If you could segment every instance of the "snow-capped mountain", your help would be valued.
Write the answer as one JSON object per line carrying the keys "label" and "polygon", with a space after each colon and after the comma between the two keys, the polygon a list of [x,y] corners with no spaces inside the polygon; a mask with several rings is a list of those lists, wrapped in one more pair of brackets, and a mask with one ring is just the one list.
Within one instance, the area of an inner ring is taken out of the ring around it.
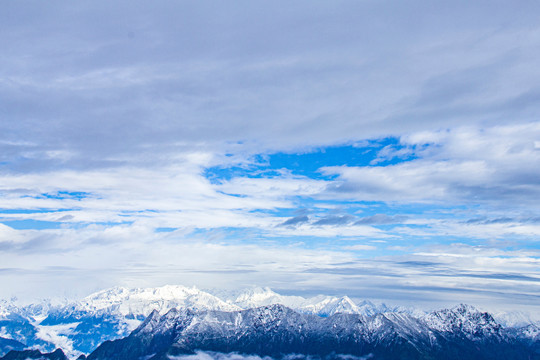
{"label": "snow-capped mountain", "polygon": [[298,296],[287,296],[278,294],[267,287],[254,287],[235,292],[220,292],[221,295],[228,303],[233,304],[243,309],[247,309],[275,304],[281,304],[293,308],[298,308],[302,307],[306,300],[305,298]]}
{"label": "snow-capped mountain", "polygon": [[[45,351],[50,351],[59,346],[71,357],[90,352],[104,341],[119,338],[127,335],[134,329],[153,311],[164,313],[173,308],[184,308],[196,310],[218,310],[229,311],[240,310],[237,306],[227,303],[212,295],[193,287],[175,286],[169,285],[157,288],[143,288],[130,289],[117,287],[92,294],[80,301],[69,303],[63,306],[48,307],[46,312],[41,312],[38,317],[28,316],[35,328],[35,333],[25,342],[22,337],[20,341]],[[34,306],[30,312],[26,307],[19,312],[31,315],[36,310]]]}
{"label": "snow-capped mountain", "polygon": [[540,359],[540,354],[536,352],[535,344],[521,340],[504,332],[501,326],[493,321],[492,317],[473,308],[464,306],[432,313],[423,319],[415,318],[405,313],[388,313],[369,316],[341,313],[326,317],[300,313],[281,305],[271,305],[257,308],[232,312],[179,310],[174,309],[161,316],[156,310],[133,332],[126,338],[104,343],[88,356],[88,360],[115,359],[166,359],[199,351],[251,354],[281,359],[293,354],[299,354],[329,359],[342,359],[352,356],[379,359],[494,359]]}
{"label": "snow-capped mountain", "polygon": [[233,304],[228,303],[208,293],[193,287],[166,285],[166,286],[155,288],[142,288],[130,289],[121,287],[117,287],[95,293],[85,298],[81,301],[75,304],[73,311],[92,313],[102,313],[113,314],[136,317],[147,317],[152,311],[156,310],[160,313],[164,313],[173,308],[185,308],[203,310],[214,310],[231,311],[240,310],[241,308]]}
{"label": "snow-capped mountain", "polygon": [[526,326],[530,324],[540,324],[540,313],[529,313],[518,311],[497,311],[492,314],[495,320],[501,324],[508,327],[521,327]]}
{"label": "snow-capped mountain", "polygon": [[232,304],[244,309],[266,306],[274,304],[281,304],[302,313],[312,314],[322,316],[329,316],[340,313],[371,315],[389,310],[384,304],[378,306],[368,301],[364,301],[359,304],[354,303],[348,296],[339,297],[320,295],[310,298],[306,298],[299,296],[289,296],[281,295],[273,291],[269,288],[254,287],[237,292],[230,293],[224,292],[218,292],[217,295],[226,299],[227,303]]}
{"label": "snow-capped mountain", "polygon": [[373,307],[363,307],[362,309],[355,304],[349,297],[345,296],[340,298],[320,296],[311,299],[310,303],[304,305],[300,308],[304,312],[324,316],[330,316],[338,313],[357,314],[370,315],[379,312]]}
{"label": "snow-capped mountain", "polygon": [[[309,298],[281,295],[268,288],[252,288],[232,293],[200,290],[194,287],[174,286],[166,286],[157,288],[133,289],[117,287],[95,293],[79,301],[66,301],[59,303],[43,302],[18,308],[12,301],[0,301],[0,356],[11,350],[30,348],[49,353],[59,347],[71,358],[90,353],[104,341],[117,339],[127,336],[145,320],[169,314],[169,310],[188,311],[197,314],[217,312],[231,314],[250,309],[269,307],[279,304],[315,323],[325,318],[340,319],[352,314],[358,319],[369,319],[363,328],[377,334],[379,327],[390,322],[394,330],[399,329],[412,338],[419,339],[411,335],[419,326],[410,327],[410,323],[420,322],[443,338],[455,333],[466,334],[469,340],[500,334],[508,335],[534,343],[538,342],[539,326],[529,323],[508,329],[491,316],[464,305],[450,310],[443,310],[427,314],[419,310],[400,308],[389,308],[383,304],[376,305],[368,301],[356,302],[346,296],[338,297],[321,295]],[[209,324],[209,318],[201,319],[201,324]],[[342,324],[336,323],[332,325],[341,328]],[[221,327],[215,321],[212,326]]]}
{"label": "snow-capped mountain", "polygon": [[496,322],[492,316],[488,313],[482,313],[470,305],[461,304],[453,309],[447,309],[435,311],[424,316],[422,319],[429,327],[443,334],[453,334],[458,333],[472,340],[488,337],[495,337],[500,338],[502,335],[502,326]]}

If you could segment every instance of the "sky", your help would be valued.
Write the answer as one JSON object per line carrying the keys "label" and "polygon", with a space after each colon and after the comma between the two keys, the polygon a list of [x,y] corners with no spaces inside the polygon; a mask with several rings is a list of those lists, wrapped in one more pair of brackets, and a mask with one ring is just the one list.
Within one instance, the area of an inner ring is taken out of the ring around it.
{"label": "sky", "polygon": [[0,298],[80,297],[110,286],[144,287],[171,284],[226,289],[265,285],[281,293],[303,295],[328,294],[432,308],[464,302],[486,308],[540,310],[540,50],[540,3],[536,1],[427,1],[191,1],[4,1],[0,7]]}

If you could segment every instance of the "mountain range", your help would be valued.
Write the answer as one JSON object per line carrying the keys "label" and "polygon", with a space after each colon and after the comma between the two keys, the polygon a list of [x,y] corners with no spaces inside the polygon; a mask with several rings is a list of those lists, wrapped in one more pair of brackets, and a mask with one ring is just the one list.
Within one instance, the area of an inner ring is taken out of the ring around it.
{"label": "mountain range", "polygon": [[[523,323],[521,314],[516,317],[519,321],[511,324],[512,316],[507,313],[497,320],[491,315],[466,305],[427,313],[403,308],[390,308],[383,304],[376,305],[368,301],[356,302],[347,297],[319,296],[308,298],[280,295],[267,288],[253,288],[235,293],[209,292],[182,286],[166,286],[158,288],[138,289],[114,288],[95,293],[79,301],[53,305],[47,302],[21,307],[8,302],[0,303],[0,356],[5,355],[6,359],[31,358],[49,352],[58,358],[58,352],[52,353],[55,348],[60,348],[70,359],[88,353],[88,360],[109,359],[162,359],[193,354],[202,351],[212,353],[240,353],[281,358],[295,354],[324,357],[351,356],[380,359],[441,359],[460,358],[519,359],[540,359],[540,326],[536,323]],[[20,352],[25,349],[40,350],[36,353]]]}

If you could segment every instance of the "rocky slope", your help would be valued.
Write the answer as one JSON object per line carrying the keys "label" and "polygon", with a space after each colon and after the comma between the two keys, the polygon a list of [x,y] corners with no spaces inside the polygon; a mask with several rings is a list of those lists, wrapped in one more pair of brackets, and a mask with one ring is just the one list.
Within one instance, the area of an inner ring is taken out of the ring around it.
{"label": "rocky slope", "polygon": [[422,318],[416,318],[404,313],[387,313],[370,316],[351,314],[337,314],[327,317],[299,313],[282,305],[271,305],[258,308],[232,312],[179,310],[174,309],[163,315],[153,312],[144,323],[126,338],[104,343],[88,356],[88,360],[166,359],[185,354],[193,354],[198,351],[251,354],[281,359],[294,354],[331,359],[352,356],[385,360],[390,359],[495,359],[540,359],[540,354],[533,344],[510,334],[488,314],[464,305],[431,313]]}
{"label": "rocky slope", "polygon": [[[469,340],[474,341],[474,334],[489,335],[500,333],[529,342],[532,346],[538,343],[540,333],[538,324],[525,323],[515,327],[504,326],[496,322],[499,327],[491,326],[492,316],[480,315],[464,305],[458,309],[448,310],[427,314],[423,312],[397,308],[392,310],[383,304],[377,305],[367,301],[357,303],[347,297],[319,296],[308,298],[280,295],[267,288],[253,288],[234,293],[200,291],[195,288],[179,286],[166,286],[158,288],[138,289],[114,288],[93,294],[79,301],[54,304],[47,302],[21,307],[6,301],[0,302],[0,357],[12,350],[37,349],[43,352],[50,352],[59,347],[71,358],[90,353],[105,341],[126,337],[150,315],[154,316],[165,315],[171,309],[176,309],[181,312],[188,310],[196,314],[215,312],[228,313],[237,313],[243,310],[281,304],[294,311],[295,317],[316,325],[325,318],[339,319],[343,314],[354,315],[358,318],[370,319],[369,326],[373,327],[380,322],[392,321],[394,328],[399,324],[403,331],[408,328],[403,319],[408,319],[407,324],[416,321],[427,325],[429,329],[444,338],[451,334],[462,332],[470,335]],[[471,312],[480,317],[475,320],[476,328],[466,328],[472,324],[466,320]],[[482,333],[492,328],[493,334]],[[338,328],[342,325],[334,324]]]}

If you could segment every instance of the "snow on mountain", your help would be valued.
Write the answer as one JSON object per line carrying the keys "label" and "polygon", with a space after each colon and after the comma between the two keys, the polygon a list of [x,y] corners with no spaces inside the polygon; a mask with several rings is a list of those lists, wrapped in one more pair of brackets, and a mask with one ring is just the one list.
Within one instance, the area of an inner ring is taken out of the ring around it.
{"label": "snow on mountain", "polygon": [[276,304],[281,304],[293,308],[299,308],[307,300],[300,296],[288,296],[279,294],[267,287],[253,287],[251,288],[243,289],[239,291],[227,291],[211,290],[212,293],[225,300],[227,303],[232,304],[240,308],[245,309]]}
{"label": "snow on mountain", "polygon": [[341,319],[331,325],[349,330],[351,326],[357,326],[357,331],[364,331],[367,340],[371,334],[380,334],[381,329],[392,328],[388,336],[397,334],[404,339],[428,341],[431,335],[422,332],[426,327],[441,334],[462,334],[472,341],[484,337],[500,337],[502,332],[516,338],[534,342],[540,339],[540,325],[530,323],[530,315],[519,313],[497,313],[497,319],[507,319],[501,322],[505,329],[490,315],[467,305],[460,305],[454,308],[426,313],[420,310],[400,307],[390,308],[383,304],[376,305],[368,301],[356,302],[346,296],[340,297],[320,295],[309,298],[281,295],[268,288],[251,288],[233,293],[203,291],[194,287],[174,286],[165,286],[156,288],[143,288],[131,289],[118,287],[94,293],[79,301],[55,303],[48,301],[18,308],[13,302],[0,301],[0,336],[6,344],[0,351],[0,356],[10,347],[24,345],[44,351],[52,351],[59,346],[71,356],[81,353],[89,353],[106,340],[114,340],[128,335],[144,321],[152,321],[168,314],[176,316],[206,312],[206,318],[194,317],[193,327],[210,326],[216,331],[222,327],[225,320],[239,325],[239,319],[228,319],[229,315],[219,318],[209,313],[217,311],[233,314],[242,310],[266,307],[277,309],[282,305],[303,316],[311,316],[311,320],[328,318]]}
{"label": "snow on mountain", "polygon": [[[340,298],[334,297],[317,297],[311,300],[311,304],[307,304],[301,307],[301,310],[308,313],[316,314],[322,316],[330,316],[338,313],[355,314],[361,314],[366,315],[376,313],[370,308],[365,306],[361,310],[349,297],[345,296]],[[312,301],[316,299],[316,302]]]}
{"label": "snow on mountain", "polygon": [[428,312],[418,308],[401,306],[390,307],[386,307],[386,305],[382,304],[381,308],[381,312],[390,312],[401,313],[405,313],[417,318],[421,318],[425,316]]}
{"label": "snow on mountain", "polygon": [[299,296],[291,296],[281,295],[273,291],[269,288],[253,287],[235,293],[215,292],[216,295],[224,297],[228,303],[236,305],[240,308],[247,309],[276,304],[280,304],[300,312],[322,316],[330,316],[337,313],[359,314],[364,315],[371,315],[385,311],[388,309],[384,304],[379,307],[368,301],[364,301],[357,305],[347,296],[339,297],[320,295],[310,298],[306,298]]}
{"label": "snow on mountain", "polygon": [[17,311],[17,307],[12,301],[2,300],[0,298],[0,319],[4,319],[7,317],[11,314]]}
{"label": "snow on mountain", "polygon": [[174,309],[163,315],[153,312],[142,325],[129,336],[121,340],[104,343],[88,356],[88,360],[141,358],[150,359],[165,359],[185,354],[193,354],[197,351],[230,352],[285,359],[287,354],[311,355],[316,358],[339,359],[370,355],[377,359],[441,359],[448,360],[458,358],[465,360],[480,359],[507,360],[536,359],[535,343],[519,340],[509,335],[495,331],[499,325],[493,322],[491,316],[464,305],[432,313],[424,319],[415,318],[405,313],[381,313],[368,317],[362,315],[338,313],[328,318],[297,312],[282,305],[274,305],[232,312],[210,311],[195,311],[188,309]]}
{"label": "snow on mountain", "polygon": [[[212,310],[231,311],[240,310],[237,306],[227,303],[212,295],[194,288],[179,286],[164,286],[156,288],[140,288],[132,289],[117,287],[92,294],[81,300],[58,307],[50,307],[44,314],[36,308],[26,311],[27,315],[34,313],[40,316],[30,317],[35,329],[34,338],[42,342],[40,350],[49,351],[60,346],[69,355],[75,355],[79,353],[89,353],[104,341],[124,337],[140,325],[143,320],[154,311],[159,314],[163,314],[174,308],[201,310]],[[15,326],[12,331],[17,331]]]}
{"label": "snow on mountain", "polygon": [[501,336],[502,325],[498,324],[490,314],[485,312],[481,312],[472,306],[464,304],[461,304],[453,308],[435,311],[425,315],[423,319],[429,327],[444,333],[458,333],[466,336],[471,339],[481,338],[491,336]]}
{"label": "snow on mountain", "polygon": [[135,315],[141,315],[147,317],[154,309],[163,314],[172,308],[189,308],[203,310],[215,310],[230,311],[239,310],[240,308],[234,304],[230,304],[208,293],[201,291],[194,287],[187,287],[176,285],[168,285],[163,287],[153,288],[143,288],[129,289],[121,287],[117,287],[95,293],[85,298],[75,305],[74,309],[78,311],[110,313],[124,316]]}
{"label": "snow on mountain", "polygon": [[523,327],[519,329],[518,330],[518,336],[524,338],[534,341],[540,341],[540,326],[536,324],[530,324],[528,325]]}
{"label": "snow on mountain", "polygon": [[384,303],[379,305],[376,305],[370,301],[366,300],[364,300],[356,304],[357,307],[360,313],[367,316],[371,316],[376,314],[377,313],[383,313],[391,310]]}
{"label": "snow on mountain", "polygon": [[536,324],[540,325],[540,314],[534,314],[517,311],[500,311],[492,313],[495,320],[501,324],[508,327],[522,327],[531,324]]}

